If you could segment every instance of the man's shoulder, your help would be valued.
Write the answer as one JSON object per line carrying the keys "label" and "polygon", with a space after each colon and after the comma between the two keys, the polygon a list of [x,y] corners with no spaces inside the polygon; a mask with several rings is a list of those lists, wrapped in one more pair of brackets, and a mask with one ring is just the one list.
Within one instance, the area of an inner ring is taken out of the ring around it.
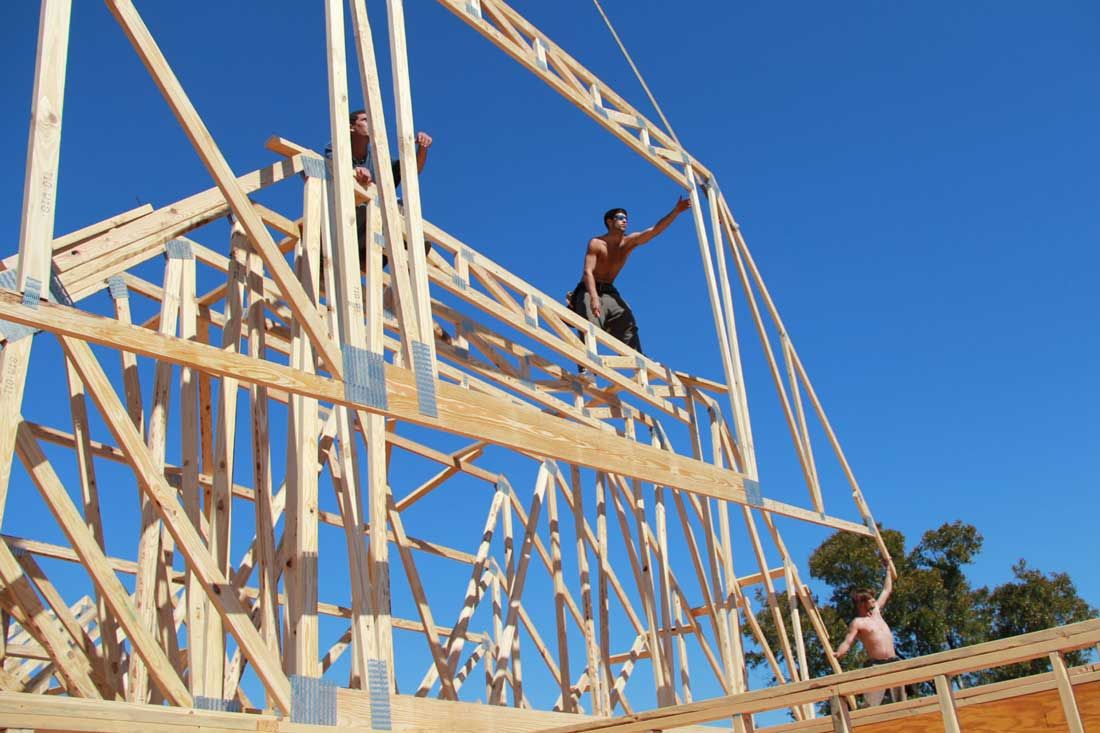
{"label": "man's shoulder", "polygon": [[597,235],[590,238],[588,242],[589,247],[593,247],[593,246],[606,249],[607,245],[607,242],[603,235]]}

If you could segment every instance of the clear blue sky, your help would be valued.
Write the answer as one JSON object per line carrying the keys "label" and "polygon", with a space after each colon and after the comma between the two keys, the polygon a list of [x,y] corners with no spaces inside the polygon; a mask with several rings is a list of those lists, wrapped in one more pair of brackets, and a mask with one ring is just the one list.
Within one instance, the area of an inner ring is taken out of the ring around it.
{"label": "clear blue sky", "polygon": [[[879,521],[917,541],[922,531],[956,519],[976,524],[986,545],[970,576],[977,585],[1005,583],[1019,557],[1045,571],[1068,571],[1086,600],[1100,607],[1095,542],[1098,468],[1097,307],[1100,102],[1094,93],[1100,65],[1100,8],[1086,2],[850,3],[607,2],[605,6],[687,148],[716,173]],[[416,122],[436,138],[422,184],[426,216],[546,291],[559,294],[576,283],[585,239],[600,231],[600,213],[613,206],[627,206],[637,227],[656,219],[675,203],[676,186],[440,6],[419,0],[407,8]],[[236,3],[141,3],[140,9],[232,166],[241,173],[272,161],[262,142],[275,133],[320,149],[329,138],[321,13],[296,2]],[[158,206],[212,184],[114,20],[100,2],[74,2],[56,231],[62,233],[146,201]],[[619,282],[638,317],[647,353],[682,370],[721,378],[694,231],[687,216],[635,257]],[[4,3],[1,78],[9,175],[0,184],[0,229],[13,252],[17,236],[37,15],[36,3]],[[517,8],[651,118],[656,118],[591,4],[572,2],[516,2]],[[769,377],[749,346],[747,373],[764,489],[806,503]],[[802,558],[825,536],[791,527],[787,538]],[[385,55],[384,3],[370,0],[380,55]],[[851,517],[840,482],[825,490],[839,514]],[[746,310],[738,322],[744,339],[752,338]],[[289,213],[298,192],[282,200]]]}

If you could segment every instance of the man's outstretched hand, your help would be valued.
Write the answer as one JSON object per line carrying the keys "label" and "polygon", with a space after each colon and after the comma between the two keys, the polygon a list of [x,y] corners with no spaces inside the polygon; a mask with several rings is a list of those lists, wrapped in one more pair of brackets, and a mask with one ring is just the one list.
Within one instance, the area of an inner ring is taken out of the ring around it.
{"label": "man's outstretched hand", "polygon": [[674,212],[678,214],[691,208],[691,202],[690,198],[679,197],[677,202],[674,208]]}
{"label": "man's outstretched hand", "polygon": [[416,134],[415,141],[416,145],[421,148],[426,149],[431,147],[433,141],[431,136],[422,131]]}

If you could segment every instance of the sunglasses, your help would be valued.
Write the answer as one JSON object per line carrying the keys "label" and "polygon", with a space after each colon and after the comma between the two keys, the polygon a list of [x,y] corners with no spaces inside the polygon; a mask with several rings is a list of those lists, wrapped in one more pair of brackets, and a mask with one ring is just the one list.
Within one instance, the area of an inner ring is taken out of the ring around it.
{"label": "sunglasses", "polygon": [[627,215],[623,214],[617,214],[612,217],[615,220],[620,220],[624,221],[628,219]]}

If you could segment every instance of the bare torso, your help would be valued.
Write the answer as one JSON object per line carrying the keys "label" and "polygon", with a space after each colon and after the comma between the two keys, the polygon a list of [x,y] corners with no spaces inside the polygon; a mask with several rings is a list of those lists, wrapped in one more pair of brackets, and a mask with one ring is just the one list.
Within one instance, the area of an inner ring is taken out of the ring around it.
{"label": "bare torso", "polygon": [[866,653],[870,659],[875,660],[891,659],[896,657],[892,632],[877,608],[868,615],[860,617],[853,621],[858,630],[858,638],[862,644]]}
{"label": "bare torso", "polygon": [[589,252],[595,252],[596,260],[593,275],[598,282],[612,283],[625,265],[632,248],[625,244],[624,238],[620,237],[616,240],[607,235],[599,235],[591,239],[589,245]]}

